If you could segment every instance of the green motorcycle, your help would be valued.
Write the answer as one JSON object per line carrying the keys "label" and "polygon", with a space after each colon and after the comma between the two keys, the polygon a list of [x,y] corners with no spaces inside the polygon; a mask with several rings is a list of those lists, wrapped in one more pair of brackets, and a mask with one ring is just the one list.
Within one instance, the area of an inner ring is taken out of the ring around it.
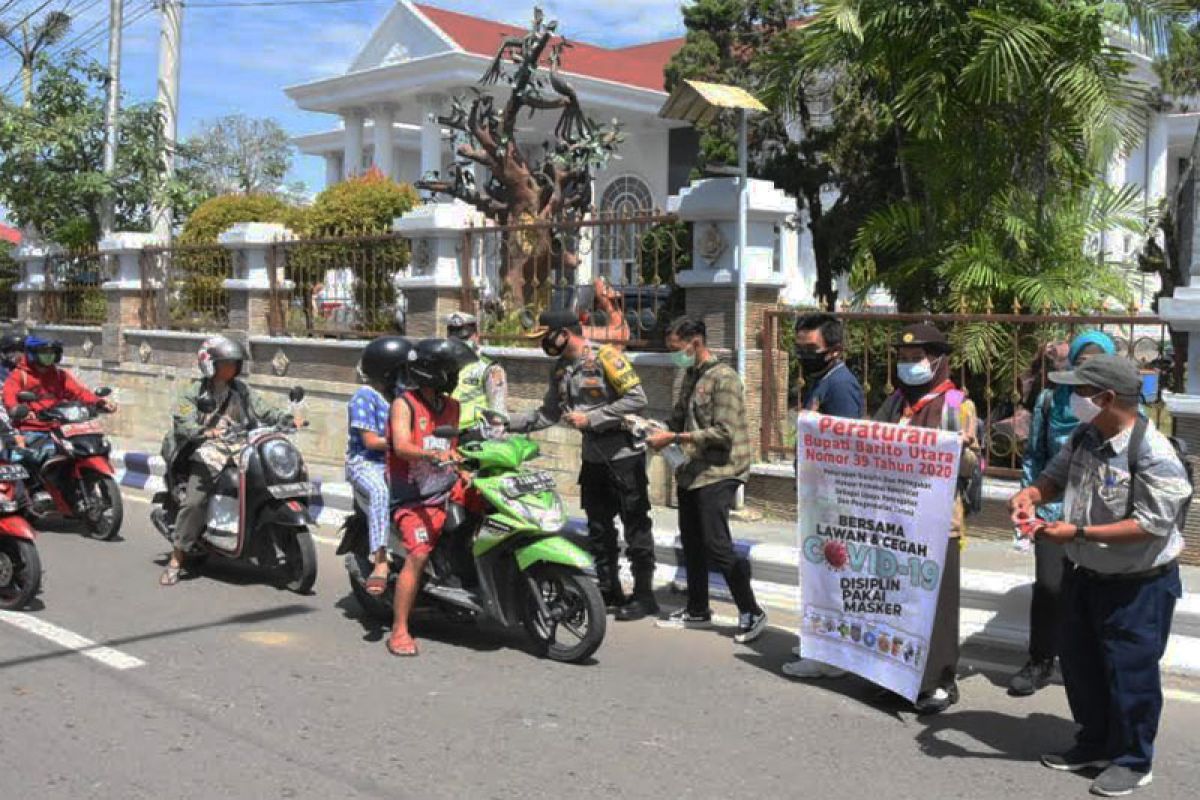
{"label": "green motorcycle", "polygon": [[[472,514],[454,503],[447,507],[447,523],[428,563],[417,603],[495,621],[507,628],[524,627],[539,653],[558,662],[582,662],[601,646],[606,630],[605,604],[595,582],[585,573],[593,567],[590,555],[563,536],[569,523],[552,474],[523,467],[540,454],[537,444],[525,436],[489,436],[482,428],[465,432],[449,427],[438,428],[433,435],[449,439],[460,437],[459,452],[485,507],[482,514]],[[407,555],[394,522],[389,537],[390,573],[388,587],[380,597],[366,592],[366,580],[372,571],[365,504],[356,497],[354,514],[346,521],[338,554],[344,554],[352,592],[366,614],[391,621],[395,582]]]}

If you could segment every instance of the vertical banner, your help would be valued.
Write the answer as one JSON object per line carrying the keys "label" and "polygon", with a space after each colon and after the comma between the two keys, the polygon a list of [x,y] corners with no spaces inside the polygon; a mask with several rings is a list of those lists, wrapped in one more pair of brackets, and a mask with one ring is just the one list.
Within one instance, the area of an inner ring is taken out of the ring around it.
{"label": "vertical banner", "polygon": [[961,450],[957,433],[876,422],[849,420],[804,411],[798,417],[798,537],[801,556],[801,655],[848,670],[914,701],[917,697],[926,661],[950,528]]}

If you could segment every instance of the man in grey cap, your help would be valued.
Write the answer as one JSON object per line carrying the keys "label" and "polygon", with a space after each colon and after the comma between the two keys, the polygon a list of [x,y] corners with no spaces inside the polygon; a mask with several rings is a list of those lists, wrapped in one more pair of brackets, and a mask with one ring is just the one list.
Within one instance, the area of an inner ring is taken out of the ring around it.
{"label": "man in grey cap", "polygon": [[[649,402],[637,374],[624,354],[609,345],[596,348],[583,336],[580,319],[570,310],[546,311],[540,317],[542,350],[556,359],[542,406],[534,412],[513,415],[508,429],[517,432],[539,431],[561,422],[580,431],[583,437],[582,463],[579,478],[581,502],[588,519],[588,534],[599,585],[608,607],[616,609],[617,620],[634,620],[659,613],[653,590],[655,559],[645,448],[637,446],[624,424],[626,416],[640,414]],[[619,579],[617,530],[613,518],[620,516],[626,544],[625,550],[634,578],[634,594],[627,602]]]}
{"label": "man in grey cap", "polygon": [[[1074,746],[1064,753],[1042,756],[1044,766],[1062,771],[1103,770],[1091,785],[1094,795],[1123,796],[1152,782],[1153,747],[1163,704],[1159,663],[1167,645],[1175,602],[1183,595],[1177,559],[1183,548],[1182,527],[1194,487],[1175,444],[1138,415],[1142,379],[1135,365],[1122,357],[1094,356],[1072,371],[1049,374],[1052,383],[1073,387],[1071,406],[1082,425],[1036,481],[1009,501],[1014,523],[1027,534],[1064,544],[1070,563],[1063,585],[1063,626],[1060,659],[1066,691],[1074,719],[1080,726]],[[1065,504],[1062,522],[1044,523],[1034,517],[1035,506],[1061,498]]]}

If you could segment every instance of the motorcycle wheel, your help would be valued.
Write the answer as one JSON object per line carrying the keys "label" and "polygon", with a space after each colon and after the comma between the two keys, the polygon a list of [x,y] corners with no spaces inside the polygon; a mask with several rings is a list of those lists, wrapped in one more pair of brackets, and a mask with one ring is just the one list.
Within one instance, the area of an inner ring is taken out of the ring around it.
{"label": "motorcycle wheel", "polygon": [[[553,612],[562,611],[559,619],[546,619],[530,591],[526,591],[523,621],[527,632],[543,655],[555,661],[574,663],[586,660],[599,648],[604,639],[606,627],[606,614],[604,601],[595,583],[579,572],[560,565],[540,563],[531,567],[529,573],[537,585],[546,606]],[[559,639],[564,632],[567,636],[565,641]]]}
{"label": "motorcycle wheel", "polygon": [[123,500],[119,486],[113,477],[96,473],[84,474],[81,489],[90,504],[100,501],[100,512],[90,511],[85,521],[90,537],[101,540],[111,540],[119,533],[123,520]]}
{"label": "motorcycle wheel", "polygon": [[290,529],[285,532],[277,532],[275,536],[276,544],[282,554],[281,565],[285,575],[284,586],[291,591],[301,594],[310,593],[317,577],[317,556],[314,542],[308,529],[294,532]]}
{"label": "motorcycle wheel", "polygon": [[0,538],[0,609],[11,610],[19,610],[25,607],[37,593],[40,586],[42,570],[37,549],[33,543],[22,539]]}

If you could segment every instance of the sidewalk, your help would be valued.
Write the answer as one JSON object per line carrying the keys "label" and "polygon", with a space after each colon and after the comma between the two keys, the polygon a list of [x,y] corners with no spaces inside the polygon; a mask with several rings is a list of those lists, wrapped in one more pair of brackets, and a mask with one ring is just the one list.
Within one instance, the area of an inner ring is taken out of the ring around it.
{"label": "sidewalk", "polygon": [[[973,643],[1025,650],[1028,640],[1028,617],[1034,566],[1032,554],[1016,552],[1009,542],[971,538],[962,554],[961,635]],[[789,617],[795,614],[799,595],[799,553],[796,547],[794,522],[733,520],[735,547],[752,561],[754,587],[762,604]],[[1177,604],[1173,634],[1163,664],[1168,671],[1200,678],[1200,593],[1191,591]],[[353,508],[353,495],[338,466],[309,464],[314,491],[310,508],[316,521],[331,535]],[[142,444],[116,439],[113,460],[124,488],[151,494],[162,489],[163,464],[156,445],[151,449]],[[656,582],[682,590],[686,580],[674,508],[653,509],[657,558]],[[1182,567],[1185,590],[1200,585],[1200,567]],[[710,575],[713,596],[730,599],[721,576]],[[570,515],[583,517],[576,501],[567,502]]]}

